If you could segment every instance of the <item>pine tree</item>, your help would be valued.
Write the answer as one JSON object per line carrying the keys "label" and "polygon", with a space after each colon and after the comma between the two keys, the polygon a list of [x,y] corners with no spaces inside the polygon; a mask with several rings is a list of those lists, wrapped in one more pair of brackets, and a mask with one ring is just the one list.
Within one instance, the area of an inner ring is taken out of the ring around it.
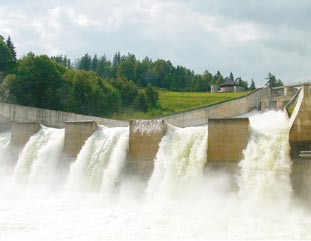
{"label": "pine tree", "polygon": [[12,41],[11,40],[10,36],[8,36],[8,38],[6,42],[6,44],[10,50],[12,57],[12,62],[15,63],[17,62],[16,52],[15,47]]}
{"label": "pine tree", "polygon": [[230,72],[229,79],[234,82],[234,77],[232,72]]}
{"label": "pine tree", "polygon": [[252,77],[251,81],[250,90],[255,90],[256,88],[255,83]]}
{"label": "pine tree", "polygon": [[98,66],[98,61],[99,63],[97,55],[95,54],[92,60],[91,67],[92,70],[95,71],[96,71]]}
{"label": "pine tree", "polygon": [[10,50],[5,42],[1,37],[0,39],[0,72],[4,72],[0,75],[4,74],[5,75],[11,72],[12,66],[13,68],[12,61],[12,55]]}

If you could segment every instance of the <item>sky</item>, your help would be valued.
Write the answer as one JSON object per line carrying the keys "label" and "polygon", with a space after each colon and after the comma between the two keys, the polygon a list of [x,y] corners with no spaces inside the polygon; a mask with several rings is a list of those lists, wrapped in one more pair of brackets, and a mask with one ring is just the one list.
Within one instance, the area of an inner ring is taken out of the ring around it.
{"label": "sky", "polygon": [[134,53],[139,60],[147,56],[154,60],[159,59],[170,60],[174,66],[181,65],[201,74],[206,70],[214,74],[219,70],[225,77],[232,71],[235,77],[241,77],[249,82],[253,78],[257,87],[264,86],[269,71],[286,84],[311,81],[311,0],[305,0],[35,0],[0,0],[0,34],[6,38],[10,36],[16,48],[17,54],[21,57],[31,51],[36,54],[59,55],[66,55],[73,60],[82,56],[86,53],[101,56],[105,54],[110,60],[118,50],[121,54]]}

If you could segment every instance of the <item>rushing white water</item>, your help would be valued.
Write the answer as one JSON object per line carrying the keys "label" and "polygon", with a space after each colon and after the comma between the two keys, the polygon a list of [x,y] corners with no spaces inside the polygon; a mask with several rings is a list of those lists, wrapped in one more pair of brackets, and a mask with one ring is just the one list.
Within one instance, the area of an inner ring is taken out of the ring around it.
{"label": "rushing white water", "polygon": [[162,139],[159,145],[159,150],[156,157],[154,170],[150,180],[147,192],[152,195],[157,195],[161,192],[165,192],[167,194],[171,194],[175,191],[179,191],[179,189],[191,186],[195,180],[197,180],[201,178],[203,174],[203,170],[207,159],[207,127],[197,127],[179,128],[168,125],[168,129],[166,134]]}
{"label": "rushing white water", "polygon": [[41,129],[36,134],[31,137],[25,146],[20,154],[16,165],[14,169],[13,176],[16,181],[24,184],[28,183],[31,185],[39,185],[54,182],[55,174],[57,166],[58,161],[60,157],[63,147],[64,141],[64,129],[60,129],[48,128],[41,125]]}
{"label": "rushing white water", "polygon": [[244,152],[245,158],[240,163],[241,171],[241,175],[239,179],[239,183],[240,189],[239,194],[244,199],[252,199],[252,200],[269,202],[273,200],[279,204],[283,203],[287,203],[290,201],[292,192],[290,176],[291,170],[291,161],[289,155],[289,147],[288,138],[289,126],[285,114],[281,111],[276,112],[268,112],[261,115],[257,115],[250,118],[251,129],[251,133],[247,147]]}
{"label": "rushing white water", "polygon": [[14,163],[14,157],[12,148],[10,144],[11,140],[11,132],[0,133],[0,167],[1,165],[0,172],[0,181],[1,181],[8,177],[11,173]]}
{"label": "rushing white water", "polygon": [[124,166],[128,148],[128,128],[124,127],[113,128],[109,128],[102,126],[88,139],[82,148],[76,160],[71,167],[67,186],[69,189],[82,190],[92,190],[104,192],[111,192],[117,183],[123,166]]}
{"label": "rushing white water", "polygon": [[[239,190],[232,189],[232,176],[221,170],[203,170],[206,160],[208,135],[206,127],[177,128],[169,126],[168,131],[161,141],[155,162],[154,172],[147,185],[140,180],[121,175],[128,146],[128,128],[102,128],[94,133],[86,142],[72,166],[66,180],[59,182],[60,187],[67,184],[67,188],[54,189],[44,193],[36,189],[20,190],[10,185],[6,186],[0,185],[0,240],[131,240],[224,239],[311,239],[311,214],[309,210],[291,201],[292,194],[290,180],[291,162],[288,156],[288,145],[287,141],[288,124],[282,113],[274,111],[250,116],[251,132],[244,159],[239,164],[241,170],[236,177]],[[15,167],[15,177],[26,177],[30,186],[29,178],[35,169],[39,154],[47,144],[46,135],[41,132],[29,140]],[[112,202],[104,202],[111,190],[120,197]],[[0,138],[0,145],[4,147],[8,141],[7,137]],[[35,150],[33,155],[30,151],[30,145]],[[104,192],[108,195],[97,195]],[[0,152],[1,160],[4,152]],[[23,160],[23,154],[28,161]],[[71,192],[72,189],[80,192]],[[273,205],[260,205],[264,203]],[[56,145],[52,149],[57,150]]]}

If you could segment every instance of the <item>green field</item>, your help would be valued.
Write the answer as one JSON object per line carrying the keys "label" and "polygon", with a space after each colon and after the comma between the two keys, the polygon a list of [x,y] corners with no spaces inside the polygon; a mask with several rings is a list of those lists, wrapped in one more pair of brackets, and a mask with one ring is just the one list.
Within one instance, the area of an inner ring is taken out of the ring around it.
{"label": "green field", "polygon": [[164,112],[164,115],[181,112],[206,106],[225,101],[230,99],[239,97],[243,96],[247,94],[247,92],[227,93],[209,93],[203,92],[205,93],[197,92],[177,92],[159,91],[160,104]]}
{"label": "green field", "polygon": [[123,113],[122,115],[113,117],[115,118],[127,120],[128,119],[143,119],[156,118],[164,116],[168,116],[174,114],[201,108],[218,103],[243,96],[249,92],[226,93],[188,92],[177,92],[163,91],[159,91],[159,96],[161,108],[144,113],[140,112],[131,112]]}

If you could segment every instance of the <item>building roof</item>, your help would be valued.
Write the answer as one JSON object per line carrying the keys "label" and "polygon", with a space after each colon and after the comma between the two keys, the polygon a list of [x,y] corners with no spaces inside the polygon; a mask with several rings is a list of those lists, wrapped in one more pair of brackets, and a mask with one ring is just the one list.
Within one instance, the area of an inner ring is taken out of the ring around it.
{"label": "building roof", "polygon": [[231,79],[227,77],[226,77],[223,82],[220,86],[221,87],[231,87],[236,86],[236,83]]}

